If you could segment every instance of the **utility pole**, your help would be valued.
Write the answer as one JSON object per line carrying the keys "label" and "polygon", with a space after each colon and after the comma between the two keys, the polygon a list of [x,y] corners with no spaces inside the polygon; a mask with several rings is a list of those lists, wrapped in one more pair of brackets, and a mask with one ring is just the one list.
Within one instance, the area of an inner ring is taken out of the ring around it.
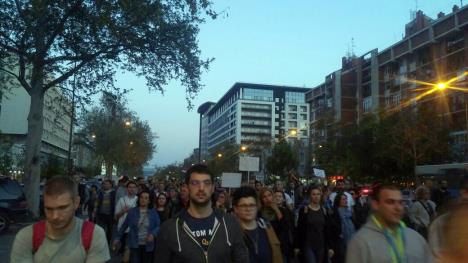
{"label": "utility pole", "polygon": [[75,97],[76,79],[76,75],[74,75],[72,91],[71,111],[69,132],[69,136],[68,155],[68,172],[69,176],[72,176],[73,164],[73,162],[71,156],[72,147],[73,133],[75,105]]}

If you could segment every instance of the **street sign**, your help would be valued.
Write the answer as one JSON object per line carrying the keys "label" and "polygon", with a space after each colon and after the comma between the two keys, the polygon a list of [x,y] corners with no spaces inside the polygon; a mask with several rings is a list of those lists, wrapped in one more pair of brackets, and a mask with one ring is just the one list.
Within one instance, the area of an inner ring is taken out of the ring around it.
{"label": "street sign", "polygon": [[321,169],[313,168],[314,175],[317,177],[324,178],[325,178],[325,171]]}
{"label": "street sign", "polygon": [[241,186],[242,174],[240,173],[222,173],[222,179],[221,186],[225,188],[238,188]]}
{"label": "street sign", "polygon": [[259,157],[240,156],[239,159],[239,171],[256,172],[260,171],[259,170]]}

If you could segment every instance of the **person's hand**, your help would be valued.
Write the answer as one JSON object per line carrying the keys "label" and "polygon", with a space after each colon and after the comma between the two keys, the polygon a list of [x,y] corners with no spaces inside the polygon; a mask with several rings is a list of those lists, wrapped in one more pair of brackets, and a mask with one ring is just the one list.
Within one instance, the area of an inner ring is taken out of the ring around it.
{"label": "person's hand", "polygon": [[334,256],[334,251],[331,249],[329,249],[328,252],[328,257],[331,258]]}
{"label": "person's hand", "polygon": [[117,238],[117,240],[115,240],[114,239],[112,248],[114,251],[118,250],[119,246],[120,248],[120,242]]}
{"label": "person's hand", "polygon": [[126,206],[124,206],[122,210],[125,214],[126,213],[130,210],[130,207]]}
{"label": "person's hand", "polygon": [[151,234],[148,234],[147,238],[147,242],[153,242],[154,238],[155,237]]}

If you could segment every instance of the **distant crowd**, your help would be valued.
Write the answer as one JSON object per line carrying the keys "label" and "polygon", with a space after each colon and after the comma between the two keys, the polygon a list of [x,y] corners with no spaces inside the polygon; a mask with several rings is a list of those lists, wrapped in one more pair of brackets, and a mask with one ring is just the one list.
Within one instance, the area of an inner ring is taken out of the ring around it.
{"label": "distant crowd", "polygon": [[464,178],[459,185],[459,196],[456,200],[450,196],[446,183],[442,182],[436,187],[429,181],[415,189],[402,191],[395,185],[377,184],[364,188],[352,188],[343,180],[338,180],[333,187],[315,184],[304,185],[297,181],[286,182],[277,181],[272,185],[264,185],[258,181],[253,181],[235,189],[222,189],[206,165],[195,165],[187,171],[184,181],[139,178],[132,180],[125,176],[121,177],[115,187],[111,180],[104,180],[99,184],[88,184],[80,178],[56,177],[47,181],[44,188],[44,207],[45,219],[23,229],[17,234],[11,254],[11,262],[104,262],[117,257],[123,262],[251,262],[324,262],[328,263],[405,262],[468,262],[468,226],[464,222],[468,215],[468,179]]}

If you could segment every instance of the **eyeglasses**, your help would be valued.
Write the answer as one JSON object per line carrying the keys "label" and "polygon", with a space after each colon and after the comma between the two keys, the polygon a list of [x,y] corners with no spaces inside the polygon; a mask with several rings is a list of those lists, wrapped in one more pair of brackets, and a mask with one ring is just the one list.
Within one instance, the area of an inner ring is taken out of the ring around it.
{"label": "eyeglasses", "polygon": [[242,205],[237,205],[238,208],[245,209],[250,209],[257,208],[257,205],[255,204],[240,204]]}
{"label": "eyeglasses", "polygon": [[192,186],[200,186],[198,185],[202,184],[206,186],[210,186],[212,185],[212,181],[209,179],[201,181],[197,180],[191,180],[190,183]]}

